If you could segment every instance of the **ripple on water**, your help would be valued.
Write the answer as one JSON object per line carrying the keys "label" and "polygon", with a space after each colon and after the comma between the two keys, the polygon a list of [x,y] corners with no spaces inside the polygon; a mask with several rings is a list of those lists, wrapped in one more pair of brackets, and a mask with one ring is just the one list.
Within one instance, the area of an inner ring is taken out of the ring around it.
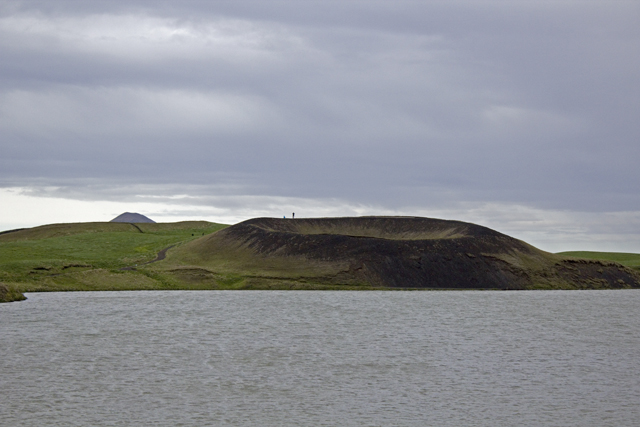
{"label": "ripple on water", "polygon": [[611,291],[487,292],[346,292],[209,291],[64,293],[30,294],[25,302],[0,305],[2,386],[0,424],[26,426],[110,425],[275,425],[537,426],[636,426],[640,418],[640,365],[636,362],[640,349],[640,290]]}

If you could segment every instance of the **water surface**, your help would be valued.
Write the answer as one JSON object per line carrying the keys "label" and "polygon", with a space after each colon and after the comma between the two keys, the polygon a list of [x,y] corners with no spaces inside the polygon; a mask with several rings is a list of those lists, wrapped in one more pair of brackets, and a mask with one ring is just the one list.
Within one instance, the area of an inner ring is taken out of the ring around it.
{"label": "water surface", "polygon": [[201,426],[205,425],[292,426],[640,426],[640,290],[608,291],[490,292],[364,292],[194,291],[30,293],[27,301],[0,305],[0,391],[0,425],[15,426]]}

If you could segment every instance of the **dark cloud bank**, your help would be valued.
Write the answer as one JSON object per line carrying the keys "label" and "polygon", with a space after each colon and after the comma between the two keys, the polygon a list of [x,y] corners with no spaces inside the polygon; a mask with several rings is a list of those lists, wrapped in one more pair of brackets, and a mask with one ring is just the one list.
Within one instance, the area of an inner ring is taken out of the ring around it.
{"label": "dark cloud bank", "polygon": [[[518,205],[540,210],[589,213],[640,212],[638,159],[640,155],[640,35],[638,2],[515,1],[421,2],[298,2],[276,1],[193,2],[125,1],[7,1],[0,8],[0,186],[28,188],[35,194],[91,200],[124,200],[133,195],[166,196],[184,193],[202,197],[200,203],[224,203],[224,195],[343,200],[345,204],[377,207],[384,210],[461,209],[468,204]],[[616,223],[618,233],[639,233]]]}

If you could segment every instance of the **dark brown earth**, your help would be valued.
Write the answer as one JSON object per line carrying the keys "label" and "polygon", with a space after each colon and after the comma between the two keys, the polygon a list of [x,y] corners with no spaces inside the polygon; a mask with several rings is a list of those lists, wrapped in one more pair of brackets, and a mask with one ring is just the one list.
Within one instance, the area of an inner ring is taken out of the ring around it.
{"label": "dark brown earth", "polygon": [[249,220],[227,228],[193,243],[192,250],[198,251],[201,265],[215,266],[237,263],[239,269],[250,269],[252,277],[293,277],[290,266],[301,272],[301,280],[325,283],[364,284],[377,287],[408,288],[470,289],[601,288],[640,288],[640,273],[616,263],[569,258],[545,252],[519,240],[485,227],[465,222],[413,217],[358,217],[354,218],[279,219],[273,218],[260,218]]}

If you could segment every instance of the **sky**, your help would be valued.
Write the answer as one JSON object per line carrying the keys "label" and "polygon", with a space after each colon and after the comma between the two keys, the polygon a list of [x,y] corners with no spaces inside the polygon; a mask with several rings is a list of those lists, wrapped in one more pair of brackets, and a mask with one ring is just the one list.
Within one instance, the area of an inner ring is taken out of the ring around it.
{"label": "sky", "polygon": [[0,231],[60,222],[108,221],[123,212],[139,212],[159,222],[199,219],[230,224],[257,216],[298,217],[381,215],[425,216],[474,222],[516,237],[547,251],[580,250],[640,252],[640,1],[482,1],[353,1],[192,1],[186,0],[0,1]]}

